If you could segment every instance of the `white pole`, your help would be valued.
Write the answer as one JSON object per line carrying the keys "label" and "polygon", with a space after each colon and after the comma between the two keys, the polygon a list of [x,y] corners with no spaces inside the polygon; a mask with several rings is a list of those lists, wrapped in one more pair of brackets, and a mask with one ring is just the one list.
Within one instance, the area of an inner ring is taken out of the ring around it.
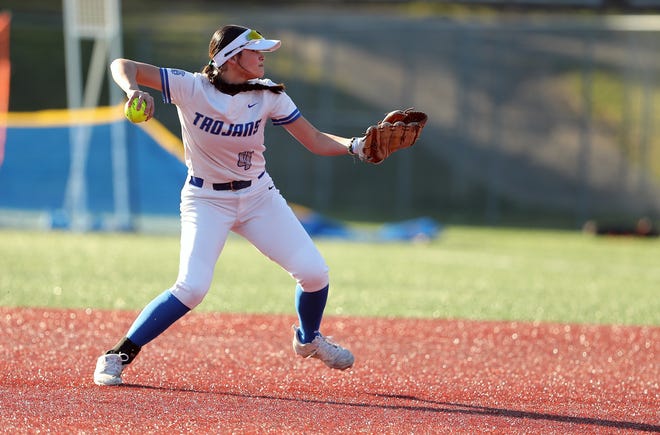
{"label": "white pole", "polygon": [[[85,172],[88,145],[85,139],[85,126],[76,125],[73,118],[69,129],[70,145],[71,152],[70,169],[65,197],[64,207],[67,212],[71,229],[78,231],[83,231],[87,229],[86,219],[87,211],[86,197],[87,195],[84,176]],[[80,48],[75,30],[77,29],[76,16],[76,0],[63,0],[65,47],[67,96],[69,109],[76,109],[82,107],[82,77]]]}
{"label": "white pole", "polygon": [[[118,0],[63,0],[66,66],[66,77],[68,104],[70,109],[98,107],[104,77],[107,72],[110,61],[122,56],[121,19],[121,6]],[[70,132],[71,154],[71,164],[64,207],[69,214],[71,229],[78,231],[88,230],[90,222],[87,201],[87,193],[85,176],[87,159],[89,151],[92,126],[79,126],[72,118]],[[125,121],[114,122],[111,128],[112,177],[114,208],[114,220],[113,229],[131,230],[126,143]],[[83,90],[84,78],[82,74],[80,44],[81,39],[91,39],[95,40],[86,83]],[[109,96],[111,105],[118,105],[124,100],[121,91],[109,81]]]}
{"label": "white pole", "polygon": [[[129,181],[126,129],[126,121],[114,122],[111,130],[112,146],[113,184],[116,226],[122,230],[131,230],[132,226],[130,210]],[[118,0],[106,0],[106,12],[110,22],[110,30],[108,60],[108,65],[113,59],[122,57],[122,42],[121,5]],[[125,97],[119,88],[109,79],[109,92],[110,104],[114,106],[123,102]]]}

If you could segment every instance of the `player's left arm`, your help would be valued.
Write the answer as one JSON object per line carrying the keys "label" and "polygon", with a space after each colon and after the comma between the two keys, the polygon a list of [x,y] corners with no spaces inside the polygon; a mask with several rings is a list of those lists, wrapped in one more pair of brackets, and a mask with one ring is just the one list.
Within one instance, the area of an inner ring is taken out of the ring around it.
{"label": "player's left arm", "polygon": [[301,116],[294,121],[283,126],[292,136],[310,151],[319,155],[330,156],[343,155],[348,154],[348,148],[352,139],[320,131],[305,118]]}

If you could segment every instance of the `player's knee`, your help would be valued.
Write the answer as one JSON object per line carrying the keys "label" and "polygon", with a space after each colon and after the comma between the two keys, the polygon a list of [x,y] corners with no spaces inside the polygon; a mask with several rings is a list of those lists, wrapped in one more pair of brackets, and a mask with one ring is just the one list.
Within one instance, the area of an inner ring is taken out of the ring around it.
{"label": "player's knee", "polygon": [[207,294],[209,289],[209,285],[204,285],[185,282],[177,282],[170,290],[173,295],[189,308],[192,309],[199,305]]}
{"label": "player's knee", "polygon": [[329,270],[325,262],[321,261],[313,264],[309,264],[298,272],[294,276],[298,284],[302,287],[304,292],[315,292],[323,288],[329,284]]}

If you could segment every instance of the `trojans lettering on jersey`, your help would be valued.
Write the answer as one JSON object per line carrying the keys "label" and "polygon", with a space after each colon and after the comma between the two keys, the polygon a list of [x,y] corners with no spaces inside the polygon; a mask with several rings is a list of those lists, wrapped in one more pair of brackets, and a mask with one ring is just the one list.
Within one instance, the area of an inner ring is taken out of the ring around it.
{"label": "trojans lettering on jersey", "polygon": [[257,133],[261,122],[261,120],[251,121],[246,123],[230,124],[226,124],[224,121],[207,116],[198,112],[195,112],[195,117],[193,121],[193,125],[197,126],[199,129],[215,135],[244,137],[251,136]]}

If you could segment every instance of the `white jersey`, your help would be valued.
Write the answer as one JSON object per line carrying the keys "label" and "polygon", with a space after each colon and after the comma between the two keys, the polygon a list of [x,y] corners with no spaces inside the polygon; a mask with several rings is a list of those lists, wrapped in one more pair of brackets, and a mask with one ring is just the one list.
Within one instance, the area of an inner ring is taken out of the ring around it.
{"label": "white jersey", "polygon": [[[185,159],[189,175],[201,178],[212,183],[220,183],[236,180],[248,180],[255,179],[265,171],[264,145],[264,135],[265,123],[270,119],[274,125],[285,125],[299,118],[301,113],[289,96],[284,92],[277,94],[268,90],[261,90],[241,92],[233,96],[220,92],[211,84],[206,76],[200,73],[192,73],[177,69],[160,68],[163,102],[176,104],[180,121],[185,154]],[[273,86],[275,83],[268,79],[258,79],[250,82]]]}

